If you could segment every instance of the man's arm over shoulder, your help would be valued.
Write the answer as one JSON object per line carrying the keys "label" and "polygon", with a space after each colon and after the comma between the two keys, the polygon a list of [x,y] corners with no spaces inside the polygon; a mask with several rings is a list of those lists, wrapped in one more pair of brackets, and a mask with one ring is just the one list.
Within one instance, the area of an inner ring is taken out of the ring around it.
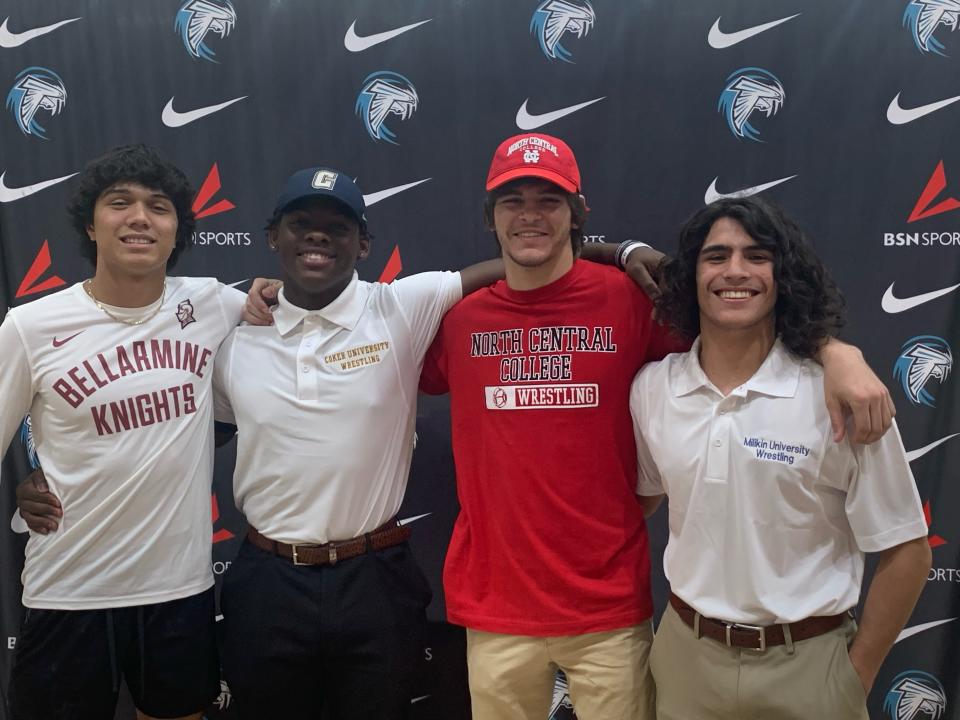
{"label": "man's arm over shoulder", "polygon": [[247,295],[234,287],[218,282],[218,296],[226,323],[228,328],[232,328],[239,324],[244,306],[247,299]]}
{"label": "man's arm over shoulder", "polygon": [[445,319],[440,325],[431,345],[425,355],[420,377],[419,390],[427,394],[436,395],[447,393],[449,389],[446,341],[446,328],[447,322]]}
{"label": "man's arm over shoulder", "polygon": [[463,297],[460,273],[443,271],[431,271],[417,274],[398,279],[386,287],[397,297],[412,336],[412,346],[417,359],[422,358],[437,331],[441,320],[448,310]]}
{"label": "man's arm over shoulder", "polygon": [[638,373],[631,386],[629,403],[633,424],[637,455],[638,478],[636,492],[640,497],[645,517],[652,515],[659,505],[666,491],[649,442],[649,430],[651,426],[651,388],[650,384],[660,367],[648,366]]}
{"label": "man's arm over shoulder", "polygon": [[4,455],[15,433],[20,426],[32,403],[35,392],[28,354],[12,313],[8,313],[0,327],[0,405],[0,459]]}

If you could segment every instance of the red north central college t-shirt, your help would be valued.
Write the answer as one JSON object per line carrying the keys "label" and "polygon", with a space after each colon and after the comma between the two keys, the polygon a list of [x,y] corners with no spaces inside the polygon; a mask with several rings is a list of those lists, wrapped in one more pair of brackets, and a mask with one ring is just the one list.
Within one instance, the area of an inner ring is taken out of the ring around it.
{"label": "red north central college t-shirt", "polygon": [[470,295],[448,312],[425,360],[420,389],[431,394],[450,392],[453,444],[460,509],[446,557],[444,583],[449,621],[482,631],[537,636],[572,635],[636,625],[652,615],[647,529],[636,495],[636,456],[629,405],[629,386],[642,363],[686,347],[651,320],[651,301],[625,274],[613,268],[578,260],[566,275],[547,286],[530,291],[513,291],[503,281]]}

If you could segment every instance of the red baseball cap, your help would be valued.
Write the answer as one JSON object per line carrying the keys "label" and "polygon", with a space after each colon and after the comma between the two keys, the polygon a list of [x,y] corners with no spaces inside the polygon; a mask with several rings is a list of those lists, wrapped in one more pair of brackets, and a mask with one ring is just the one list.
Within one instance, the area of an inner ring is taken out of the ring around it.
{"label": "red baseball cap", "polygon": [[542,178],[561,187],[568,192],[575,193],[580,192],[581,184],[580,172],[573,152],[565,142],[551,135],[526,133],[514,136],[504,141],[498,146],[491,163],[486,184],[486,190],[490,191],[512,180],[525,177]]}

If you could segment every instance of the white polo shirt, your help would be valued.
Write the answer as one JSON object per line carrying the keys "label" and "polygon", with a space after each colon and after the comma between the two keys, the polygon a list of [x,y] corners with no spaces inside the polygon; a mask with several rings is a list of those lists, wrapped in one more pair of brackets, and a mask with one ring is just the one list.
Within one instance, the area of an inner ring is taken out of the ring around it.
{"label": "white polo shirt", "polygon": [[356,275],[340,296],[322,309],[309,311],[292,305],[281,291],[272,326],[241,326],[223,343],[215,364],[216,418],[238,425],[238,445],[234,484],[235,501],[251,525],[271,539],[289,543],[319,543],[356,537],[383,524],[398,512],[405,490],[412,456],[418,383],[423,359],[444,314],[462,297],[460,273],[432,272],[405,277],[390,284],[360,282]]}
{"label": "white polo shirt", "polygon": [[631,387],[631,406],[637,442],[640,478],[639,495],[669,495],[669,538],[664,557],[665,572],[673,592],[704,616],[735,622],[764,625],[793,622],[813,615],[835,615],[857,605],[863,573],[863,553],[880,551],[927,534],[922,507],[896,425],[873,445],[835,444],[824,399],[822,368],[814,361],[796,359],[777,341],[755,376],[725,397],[709,380],[699,364],[699,339],[688,353],[673,354],[640,370]]}

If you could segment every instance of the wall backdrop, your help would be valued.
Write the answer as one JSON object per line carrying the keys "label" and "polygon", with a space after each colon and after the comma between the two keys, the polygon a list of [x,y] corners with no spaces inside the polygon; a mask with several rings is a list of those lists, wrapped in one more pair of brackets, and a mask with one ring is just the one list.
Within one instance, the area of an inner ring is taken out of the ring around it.
{"label": "wall backdrop", "polygon": [[[90,276],[63,210],[83,163],[116,144],[143,141],[158,146],[186,171],[196,186],[197,234],[175,272],[215,277],[244,289],[250,277],[278,273],[261,232],[280,184],[294,170],[323,163],[351,173],[366,194],[375,243],[360,276],[373,281],[426,270],[455,268],[493,255],[495,241],[481,226],[481,204],[488,161],[499,140],[522,130],[540,130],[566,138],[578,154],[591,213],[587,240],[613,242],[635,236],[672,252],[675,230],[692,210],[719,196],[764,192],[800,219],[849,299],[851,323],[845,337],[858,345],[895,395],[901,429],[927,515],[935,564],[917,608],[883,668],[870,698],[871,717],[898,720],[960,718],[960,509],[958,388],[952,369],[952,343],[958,339],[960,224],[960,79],[960,10],[955,0],[359,0],[43,0],[7,0],[0,9],[0,205],[0,298],[5,310]],[[439,571],[456,510],[446,400],[424,398],[420,405],[417,448],[403,518],[413,518],[414,548],[435,587],[430,645],[423,650],[423,692],[410,700],[412,718],[468,718],[462,631],[446,624]],[[0,505],[0,692],[5,690],[21,617],[19,575],[26,535],[11,526],[14,484],[29,470],[27,447],[16,438],[3,459]],[[229,567],[245,528],[230,495],[233,449],[219,451],[211,504],[215,523],[213,568],[218,577]],[[661,613],[666,597],[659,556],[665,541],[664,519],[652,522],[656,606]],[[571,716],[561,682],[555,695],[554,718]],[[210,717],[230,717],[230,695],[226,688]],[[589,442],[594,428],[583,427],[579,442]]]}

